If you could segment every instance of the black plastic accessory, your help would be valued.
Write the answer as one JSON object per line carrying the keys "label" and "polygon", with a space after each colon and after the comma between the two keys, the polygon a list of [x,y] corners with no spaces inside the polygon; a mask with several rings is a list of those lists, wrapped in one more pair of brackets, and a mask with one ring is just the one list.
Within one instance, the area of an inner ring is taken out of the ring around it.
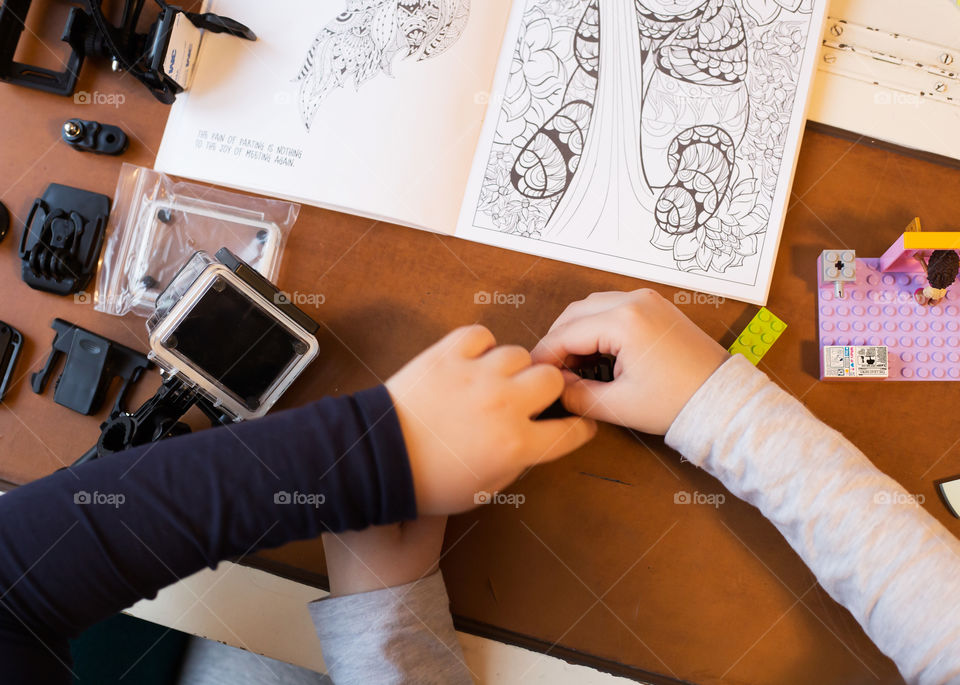
{"label": "black plastic accessory", "polygon": [[[190,427],[180,420],[194,405],[201,410],[213,426],[231,424],[237,419],[222,407],[222,398],[218,401],[179,375],[168,373],[160,362],[161,372],[164,376],[164,382],[155,395],[134,412],[127,412],[118,406],[101,426],[101,434],[97,444],[88,450],[74,465],[119,452],[141,445],[190,432]],[[281,312],[314,336],[320,325],[287,299],[272,283],[227,249],[223,248],[216,253],[217,260]],[[221,307],[200,318],[209,319],[219,332],[213,335],[203,337],[213,356],[203,368],[211,372],[210,366],[226,361],[233,366],[229,340],[245,327],[250,327],[255,320],[249,311],[236,317],[229,308]],[[185,294],[176,292],[175,279],[161,297],[182,298]],[[260,337],[269,335],[271,326],[265,326]],[[181,269],[182,273],[191,266],[189,262]],[[230,288],[223,288],[216,292],[226,293]],[[194,307],[202,307],[202,300]]]}
{"label": "black plastic accessory", "polygon": [[[612,382],[614,378],[614,370],[616,362],[616,357],[598,354],[585,358],[577,368],[571,369],[583,379],[604,382]],[[536,420],[563,418],[571,416],[562,403],[562,399],[558,399],[549,407],[536,417]]]}
{"label": "black plastic accessory", "polygon": [[2,401],[8,389],[23,342],[23,338],[19,331],[0,320],[0,401]]}
{"label": "black plastic accessory", "polygon": [[100,440],[72,465],[75,466],[141,445],[189,433],[191,427],[179,420],[192,407],[196,406],[210,421],[211,427],[232,424],[234,420],[217,409],[210,401],[200,395],[195,388],[189,387],[177,378],[167,378],[153,396],[132,413],[119,409],[112,412],[109,418],[100,425]]}
{"label": "black plastic accessory", "polygon": [[97,458],[121,452],[136,446],[190,433],[192,428],[179,420],[191,407],[196,406],[210,419],[211,426],[226,425],[233,422],[231,418],[219,411],[193,388],[189,387],[176,378],[167,378],[155,395],[132,413],[119,409],[112,412],[110,418],[101,425],[101,434],[97,443],[73,464],[75,466]]}
{"label": "black plastic accessory", "polygon": [[100,56],[111,60],[114,71],[122,71],[130,74],[150,89],[158,100],[169,105],[183,88],[164,72],[163,65],[175,20],[182,13],[195,27],[217,33],[224,33],[248,40],[256,40],[255,34],[247,27],[234,20],[214,14],[189,12],[168,4],[163,0],[154,0],[160,8],[159,15],[145,34],[135,31],[146,0],[125,0],[120,25],[113,25],[107,20],[101,8],[101,0],[83,0],[82,5],[71,8],[61,40],[71,45],[71,53],[62,72],[16,62],[14,58],[32,0],[4,0],[0,13],[0,80],[61,95],[72,95],[85,57]]}
{"label": "black plastic accessory", "polygon": [[139,378],[144,370],[153,366],[146,356],[132,349],[59,318],[53,320],[52,327],[56,332],[51,352],[42,370],[31,375],[32,390],[39,395],[43,392],[59,358],[66,355],[62,373],[55,384],[54,401],[82,414],[91,415],[99,410],[104,400],[107,390],[113,379],[119,377],[122,381],[114,407],[115,412],[122,411],[124,399],[129,389]]}
{"label": "black plastic accessory", "polygon": [[69,145],[77,150],[109,155],[120,155],[125,151],[128,145],[128,139],[124,131],[118,127],[98,122],[79,119],[74,118],[66,121],[62,129],[62,139]]}
{"label": "black plastic accessory", "polygon": [[0,201],[0,242],[2,242],[8,233],[10,220],[9,213],[6,207]]}
{"label": "black plastic accessory", "polygon": [[72,95],[79,71],[82,65],[85,51],[84,36],[90,27],[87,15],[79,7],[71,9],[61,40],[71,46],[71,51],[64,64],[64,70],[59,72],[37,66],[16,62],[15,55],[31,4],[31,0],[5,0],[0,8],[0,81],[5,81],[13,84],[32,88],[59,95]]}
{"label": "black plastic accessory", "polygon": [[79,292],[88,284],[95,270],[103,242],[110,210],[110,200],[107,196],[63,185],[50,184],[42,197],[35,200],[24,227],[19,248],[19,255],[22,261],[22,277],[25,283],[36,289],[62,295]]}

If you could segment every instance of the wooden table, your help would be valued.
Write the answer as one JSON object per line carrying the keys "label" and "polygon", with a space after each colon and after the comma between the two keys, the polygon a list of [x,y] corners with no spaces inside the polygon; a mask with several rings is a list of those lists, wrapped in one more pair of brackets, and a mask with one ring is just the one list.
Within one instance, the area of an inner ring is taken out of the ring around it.
{"label": "wooden table", "polygon": [[[459,627],[653,682],[844,684],[901,682],[894,666],[871,643],[846,611],[833,602],[769,522],[663,445],[663,440],[606,425],[593,443],[564,460],[532,470],[510,490],[526,497],[522,507],[490,506],[451,520],[442,564]],[[924,507],[957,534],[960,528],[936,499],[932,481],[960,471],[960,433],[950,409],[960,397],[960,385],[943,383],[822,383],[817,381],[815,259],[824,247],[854,247],[861,256],[879,256],[917,213],[930,229],[951,227],[960,208],[960,175],[952,168],[839,136],[806,131],[768,307],[790,326],[760,366],[819,417],[842,431],[909,491],[925,496]],[[316,209],[304,208],[286,249],[279,284],[284,290],[323,293],[320,358],[280,403],[290,407],[325,394],[351,392],[380,382],[451,327],[478,321],[490,327],[501,342],[532,346],[567,303],[597,290],[629,290],[646,284],[629,278]],[[51,319],[61,317],[146,351],[144,320],[98,314],[89,303],[33,291],[20,282],[16,245],[28,206],[53,181],[112,195],[121,162],[152,166],[167,112],[132,80],[90,67],[83,72],[79,90],[125,96],[122,106],[75,105],[73,100],[0,84],[4,125],[0,131],[0,197],[13,214],[14,226],[0,250],[0,318],[20,329],[27,340],[13,387],[0,409],[0,478],[23,484],[71,462],[96,440],[106,409],[97,417],[83,417],[30,390],[27,375],[41,366],[52,341]],[[75,152],[59,140],[62,122],[73,115],[120,125],[131,136],[131,148],[120,160]],[[322,579],[325,572],[319,540],[260,554],[256,563],[305,579]],[[756,309],[730,300],[720,305],[686,306],[685,312],[727,345]],[[476,305],[477,291],[524,294],[521,307]],[[678,492],[727,495],[721,506],[675,504]],[[133,401],[147,399],[158,385],[155,373],[140,382]],[[653,286],[671,298],[673,289]]]}

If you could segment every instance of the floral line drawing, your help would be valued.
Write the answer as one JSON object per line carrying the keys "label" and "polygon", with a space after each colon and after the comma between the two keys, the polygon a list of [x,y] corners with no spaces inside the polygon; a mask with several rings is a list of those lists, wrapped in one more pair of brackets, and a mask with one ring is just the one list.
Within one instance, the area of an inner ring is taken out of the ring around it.
{"label": "floral line drawing", "polygon": [[[779,184],[814,0],[689,0],[668,3],[652,0],[528,0],[477,204],[477,219],[498,231],[618,256],[626,243],[637,249],[636,231],[644,231],[655,254],[669,254],[675,269],[717,275],[747,265],[738,277],[747,282],[753,278]],[[647,217],[646,226],[624,227],[621,218]]]}
{"label": "floral line drawing", "polygon": [[347,0],[345,10],[327,24],[315,38],[307,53],[295,81],[300,83],[298,103],[303,124],[308,132],[320,106],[334,90],[352,83],[357,89],[380,74],[391,75],[396,58],[423,60],[434,58],[442,54],[458,41],[468,22],[470,10],[470,0]]}

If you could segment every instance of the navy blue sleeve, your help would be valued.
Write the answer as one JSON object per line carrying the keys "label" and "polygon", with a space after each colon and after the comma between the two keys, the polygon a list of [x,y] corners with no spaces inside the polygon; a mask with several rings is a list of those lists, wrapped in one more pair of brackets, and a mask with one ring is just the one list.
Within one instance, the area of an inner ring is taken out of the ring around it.
{"label": "navy blue sleeve", "polygon": [[389,393],[382,386],[351,396],[325,400],[260,419],[154,443],[59,472],[0,496],[0,681],[14,683],[70,683],[68,638],[182,578],[226,559],[318,535],[416,518],[413,481],[401,430]]}

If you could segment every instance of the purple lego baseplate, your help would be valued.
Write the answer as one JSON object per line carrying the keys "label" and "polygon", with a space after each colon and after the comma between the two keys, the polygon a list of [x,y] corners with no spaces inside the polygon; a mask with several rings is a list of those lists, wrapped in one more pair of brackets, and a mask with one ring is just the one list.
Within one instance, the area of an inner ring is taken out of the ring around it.
{"label": "purple lego baseplate", "polygon": [[826,282],[818,275],[818,317],[821,375],[823,379],[823,347],[829,345],[884,345],[888,348],[889,376],[885,380],[960,380],[960,286],[951,287],[940,304],[924,306],[915,302],[914,292],[927,284],[924,273],[883,273],[879,271],[879,259],[857,259],[856,263],[856,281],[844,283],[844,299],[837,299],[832,282]]}

